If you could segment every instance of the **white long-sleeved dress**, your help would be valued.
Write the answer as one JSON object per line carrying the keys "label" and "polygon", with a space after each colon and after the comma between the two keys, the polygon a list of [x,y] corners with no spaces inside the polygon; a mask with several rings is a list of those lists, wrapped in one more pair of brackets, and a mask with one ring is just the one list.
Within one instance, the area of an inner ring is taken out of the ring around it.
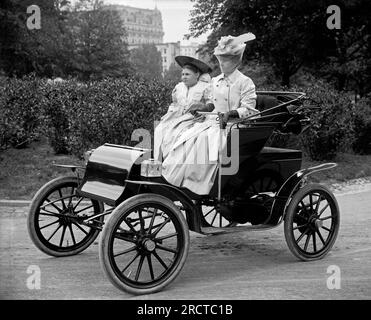
{"label": "white long-sleeved dress", "polygon": [[[220,131],[216,116],[209,115],[207,116],[195,117],[188,113],[186,113],[175,118],[169,127],[170,129],[165,133],[166,138],[162,140],[162,176],[171,184],[180,187],[184,187],[199,195],[205,195],[209,194],[214,182],[217,173],[218,153],[220,145],[223,147],[226,141],[226,136],[227,130]],[[215,106],[214,112],[227,112],[236,109],[241,119],[259,112],[255,109],[256,101],[255,85],[252,80],[237,70],[227,77],[222,74],[212,79],[207,101],[211,101]]]}

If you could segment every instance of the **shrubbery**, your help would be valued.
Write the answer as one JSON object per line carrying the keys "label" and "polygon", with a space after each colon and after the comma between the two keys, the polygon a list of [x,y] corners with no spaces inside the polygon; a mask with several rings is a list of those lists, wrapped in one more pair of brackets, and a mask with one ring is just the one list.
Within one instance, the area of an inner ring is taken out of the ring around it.
{"label": "shrubbery", "polygon": [[27,76],[22,79],[10,78],[2,78],[0,85],[0,148],[3,149],[10,147],[19,148],[26,147],[32,141],[38,138],[42,132],[43,124],[43,117],[42,113],[43,97],[42,93],[40,92],[39,81],[32,76]]}
{"label": "shrubbery", "polygon": [[[140,128],[149,130],[153,137],[154,121],[159,119],[165,113],[170,102],[172,85],[161,81],[145,81],[132,78],[122,79],[112,79],[83,83],[73,80],[54,82],[37,79],[31,76],[23,79],[0,79],[0,148],[13,147],[23,147],[42,134],[47,136],[56,153],[70,153],[80,156],[89,148],[94,148],[104,143],[135,145],[139,142],[131,141],[133,130]],[[356,153],[369,153],[371,148],[371,118],[370,97],[362,99],[355,107],[346,95],[336,91],[324,83],[316,82],[312,87],[304,89],[295,88],[294,90],[306,92],[308,96],[318,102],[321,108],[312,114],[310,128],[298,137],[291,135],[275,135],[270,141],[270,145],[282,147],[303,149],[312,160],[330,160],[340,151],[348,151],[352,148]]]}
{"label": "shrubbery", "polygon": [[131,135],[134,130],[140,128],[148,129],[153,134],[154,121],[159,119],[165,113],[170,102],[172,89],[168,84],[155,81],[144,81],[132,78],[124,79],[113,79],[83,83],[73,80],[58,82],[39,80],[31,77],[23,80],[9,79],[1,88],[0,98],[1,112],[0,130],[2,147],[19,146],[31,141],[41,132],[45,133],[56,153],[70,153],[81,156],[86,149],[96,147],[104,143],[131,144]]}
{"label": "shrubbery", "polygon": [[352,146],[355,152],[361,154],[371,154],[371,95],[367,96],[369,97],[365,97],[358,102],[355,109],[354,120],[354,129],[355,139]]}
{"label": "shrubbery", "polygon": [[351,100],[345,94],[332,89],[330,86],[320,81],[318,81],[305,91],[309,97],[319,103],[320,109],[312,113],[311,117],[311,125],[309,129],[300,136],[302,146],[308,155],[313,160],[330,160],[334,158],[339,151],[349,151],[354,140],[354,120],[355,108],[352,104]]}

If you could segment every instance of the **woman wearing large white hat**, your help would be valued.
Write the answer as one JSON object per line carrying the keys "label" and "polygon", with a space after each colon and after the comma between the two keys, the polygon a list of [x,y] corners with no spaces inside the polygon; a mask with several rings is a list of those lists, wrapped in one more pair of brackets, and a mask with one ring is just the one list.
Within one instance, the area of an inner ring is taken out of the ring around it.
{"label": "woman wearing large white hat", "polygon": [[223,119],[225,123],[231,118],[243,118],[259,112],[255,109],[256,103],[256,99],[255,86],[252,80],[248,77],[240,72],[238,68],[241,63],[243,54],[246,46],[246,42],[251,41],[255,39],[255,35],[251,33],[246,33],[236,37],[230,36],[223,37],[218,41],[218,45],[214,50],[214,54],[217,58],[222,72],[219,76],[212,78],[212,94],[213,102],[207,107],[193,108],[192,112],[199,111],[208,111],[221,112],[224,114]]}

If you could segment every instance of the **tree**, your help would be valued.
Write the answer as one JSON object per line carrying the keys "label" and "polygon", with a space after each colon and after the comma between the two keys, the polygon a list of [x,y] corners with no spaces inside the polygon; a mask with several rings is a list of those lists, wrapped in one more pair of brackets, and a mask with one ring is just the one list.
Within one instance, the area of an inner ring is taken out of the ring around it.
{"label": "tree", "polygon": [[335,86],[338,90],[353,89],[356,95],[363,96],[371,90],[371,30],[371,22],[369,18],[369,13],[371,10],[371,4],[368,0],[347,1],[347,5],[342,7],[341,13],[341,29],[332,31],[334,40],[334,45],[332,49],[328,54],[327,59],[317,68],[321,71],[321,75],[329,80],[334,82]]}
{"label": "tree", "polygon": [[221,35],[236,35],[250,31],[257,35],[257,40],[249,45],[245,57],[255,57],[271,64],[277,76],[281,77],[281,85],[290,86],[290,78],[303,66],[318,66],[336,51],[337,45],[333,30],[329,30],[325,24],[328,17],[326,10],[329,5],[338,4],[343,8],[356,7],[357,9],[352,11],[353,15],[364,10],[362,15],[367,15],[366,5],[360,6],[368,0],[339,1],[322,0],[312,1],[298,0],[294,1],[284,0],[273,1],[267,0],[248,0],[244,1],[234,0],[191,0],[195,2],[191,15],[190,35],[197,37],[208,30],[212,30],[206,45],[208,52],[211,53]]}
{"label": "tree", "polygon": [[180,82],[181,78],[182,68],[177,64],[176,63],[172,63],[169,68],[169,69],[165,71],[164,76],[164,80],[170,83],[173,88],[176,84]]}
{"label": "tree", "polygon": [[68,66],[68,73],[73,74],[84,80],[95,79],[100,79],[106,77],[119,77],[126,76],[130,73],[129,56],[126,40],[126,32],[120,17],[117,11],[109,10],[105,9],[101,1],[91,0],[79,0],[76,4],[68,19],[68,26],[70,33],[69,41],[70,59]]}
{"label": "tree", "polygon": [[144,44],[136,48],[132,49],[130,52],[130,61],[134,70],[135,74],[139,77],[149,80],[162,78],[162,60],[161,53],[159,52],[154,44]]}
{"label": "tree", "polygon": [[[65,0],[5,0],[0,3],[0,68],[8,75],[15,75],[20,76],[32,72],[42,75],[50,76],[62,72],[58,66],[59,62],[60,53],[63,48],[63,27],[66,16],[66,12],[63,10],[69,2]],[[41,14],[41,29],[34,29],[30,30],[27,26],[27,20],[29,16],[26,9],[32,5],[36,5],[40,8]]]}

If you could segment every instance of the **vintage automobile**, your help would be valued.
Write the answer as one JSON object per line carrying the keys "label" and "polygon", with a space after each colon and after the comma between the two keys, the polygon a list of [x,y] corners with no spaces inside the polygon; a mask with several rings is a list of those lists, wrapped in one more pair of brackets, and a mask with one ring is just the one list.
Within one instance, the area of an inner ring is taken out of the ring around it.
{"label": "vintage automobile", "polygon": [[[175,279],[185,264],[190,242],[189,230],[208,235],[274,228],[283,223],[285,239],[290,250],[297,258],[307,261],[323,258],[332,248],[339,230],[339,209],[336,199],[328,188],[320,184],[308,183],[306,177],[314,172],[335,167],[336,163],[327,163],[309,168],[301,169],[302,151],[264,146],[273,132],[300,134],[310,123],[310,114],[316,106],[301,92],[258,92],[257,107],[261,116],[235,120],[225,128],[220,120],[220,130],[227,130],[227,142],[224,149],[219,151],[218,176],[208,196],[201,196],[168,183],[161,175],[161,163],[153,160],[150,149],[108,144],[103,145],[89,152],[86,168],[67,165],[60,165],[72,169],[75,175],[56,178],[45,185],[38,191],[33,199],[28,216],[28,230],[33,243],[46,254],[59,257],[73,255],[81,252],[94,242],[100,232],[99,255],[102,268],[109,279],[117,288],[133,294],[147,294],[161,290]],[[238,165],[234,174],[222,174],[232,165],[222,160],[236,147],[238,148]],[[83,175],[78,174],[80,169],[85,170]],[[238,143],[231,138],[238,136]]]}

